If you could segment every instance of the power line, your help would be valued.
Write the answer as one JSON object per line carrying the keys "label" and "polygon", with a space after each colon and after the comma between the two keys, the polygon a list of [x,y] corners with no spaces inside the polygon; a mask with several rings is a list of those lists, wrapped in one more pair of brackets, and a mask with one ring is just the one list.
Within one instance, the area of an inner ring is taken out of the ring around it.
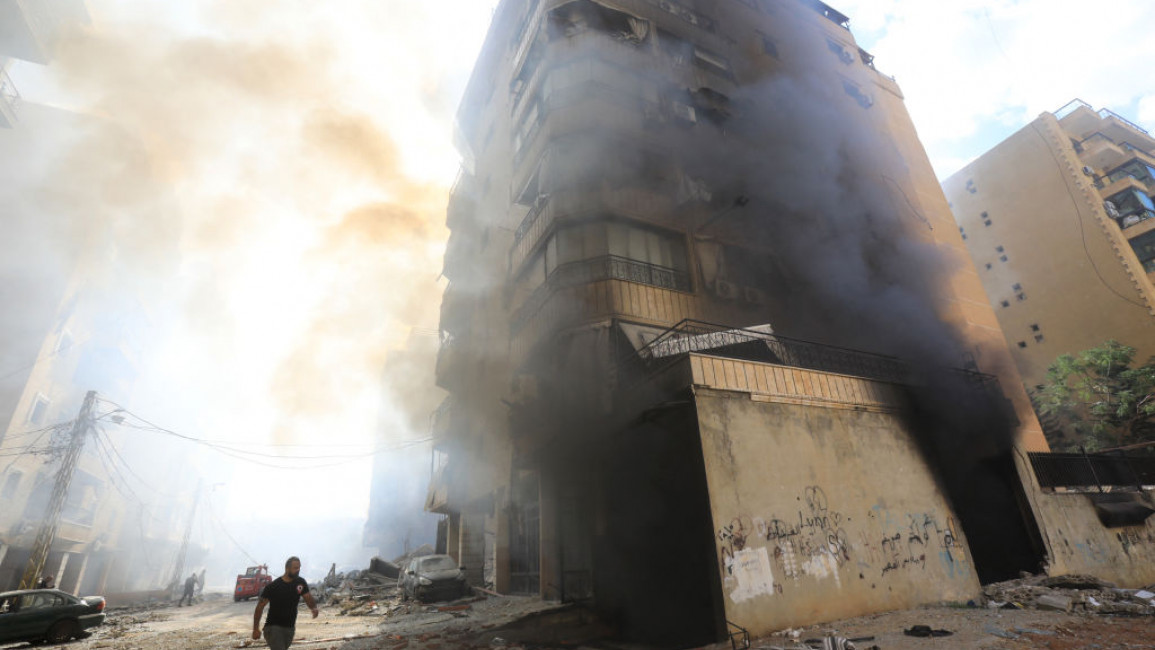
{"label": "power line", "polygon": [[[160,426],[140,416],[109,400],[101,398],[102,402],[117,408],[100,418],[110,418],[115,415],[128,416],[144,424],[143,426],[121,420],[118,424],[123,427],[166,435],[209,448],[223,455],[239,460],[276,469],[320,469],[338,466],[362,460],[368,457],[431,442],[432,438],[425,438],[406,441],[394,446],[378,447],[366,454],[320,455],[298,455],[270,454],[233,447],[180,433]],[[262,461],[257,458],[307,461],[340,459],[339,462],[301,465],[283,465]]]}
{"label": "power line", "polygon": [[217,516],[213,507],[211,496],[208,500],[208,511],[212,519],[217,526],[239,551],[254,565],[259,565],[260,563],[242,547],[228,531]]}

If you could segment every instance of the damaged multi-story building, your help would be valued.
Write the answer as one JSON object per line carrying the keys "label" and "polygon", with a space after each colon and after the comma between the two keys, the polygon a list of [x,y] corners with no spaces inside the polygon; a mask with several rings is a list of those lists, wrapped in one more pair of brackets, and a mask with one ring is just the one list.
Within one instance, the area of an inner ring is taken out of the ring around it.
{"label": "damaged multi-story building", "polygon": [[970,599],[983,583],[1037,570],[1085,570],[1124,582],[1152,578],[1152,530],[1145,527],[1141,491],[1128,496],[1127,542],[1102,522],[1087,495],[1055,491],[1078,480],[1035,480],[1034,465],[1053,461],[974,266],[903,103],[902,91],[854,41],[847,16],[814,0],[506,0],[500,3],[458,115],[465,166],[450,198],[438,382],[450,394],[434,416],[434,472],[426,508],[447,516],[447,547],[474,581],[497,590],[586,603],[629,638],[688,644],[927,603]]}
{"label": "damaged multi-story building", "polygon": [[1077,99],[1054,113],[1045,113],[946,180],[944,188],[1021,373],[1029,389],[1045,383],[1047,369],[1061,354],[1074,354],[1114,339],[1137,349],[1136,361],[1144,362],[1155,354],[1155,200],[1155,138],[1145,129],[1107,109],[1098,110]]}

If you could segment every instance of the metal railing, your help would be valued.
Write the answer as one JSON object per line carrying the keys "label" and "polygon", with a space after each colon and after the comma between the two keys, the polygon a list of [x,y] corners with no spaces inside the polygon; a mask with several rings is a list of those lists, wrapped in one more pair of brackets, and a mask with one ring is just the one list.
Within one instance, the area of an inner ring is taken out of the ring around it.
{"label": "metal railing", "polygon": [[703,352],[716,356],[771,363],[826,372],[870,378],[896,383],[903,383],[909,374],[907,365],[897,358],[784,337],[758,330],[737,328],[691,320],[684,320],[636,352],[643,365],[651,366],[664,359],[694,352]]}
{"label": "metal railing", "polygon": [[1073,113],[1080,108],[1086,108],[1094,112],[1094,108],[1088,103],[1080,99],[1076,98],[1053,113],[1056,119],[1060,120]]}
{"label": "metal railing", "polygon": [[0,68],[0,100],[11,114],[14,116],[21,102],[21,97],[19,92],[6,70]]}
{"label": "metal railing", "polygon": [[558,289],[605,280],[620,280],[639,283],[677,291],[691,292],[692,286],[689,273],[675,269],[611,255],[564,264],[554,269],[542,285],[538,287],[515,313],[511,323],[512,334],[518,333]]}
{"label": "metal railing", "polygon": [[1155,485],[1155,456],[1107,455],[1094,455],[1086,453],[1050,453],[1035,452],[1027,454],[1041,487],[1046,488],[1064,487],[1069,488],[1087,488],[1094,487],[1101,491],[1105,488],[1133,490]]}

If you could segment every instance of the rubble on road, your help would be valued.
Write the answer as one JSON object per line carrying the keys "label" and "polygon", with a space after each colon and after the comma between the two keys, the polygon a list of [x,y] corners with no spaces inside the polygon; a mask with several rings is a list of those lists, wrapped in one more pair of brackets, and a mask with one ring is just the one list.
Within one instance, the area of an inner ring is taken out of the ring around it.
{"label": "rubble on road", "polygon": [[415,558],[434,554],[434,548],[428,545],[423,545],[417,549],[390,562],[377,557],[371,558],[368,569],[337,573],[335,564],[331,566],[329,573],[321,582],[310,586],[310,590],[317,601],[338,609],[341,616],[388,616],[395,613],[412,611],[410,606],[402,604],[401,593],[397,585],[400,569]]}
{"label": "rubble on road", "polygon": [[986,607],[993,609],[1036,609],[1075,613],[1088,613],[1104,615],[1141,616],[1155,616],[1155,590],[1150,588],[1139,590],[1118,588],[1112,583],[1088,575],[1073,575],[1049,577],[1040,575],[984,586],[983,591]]}

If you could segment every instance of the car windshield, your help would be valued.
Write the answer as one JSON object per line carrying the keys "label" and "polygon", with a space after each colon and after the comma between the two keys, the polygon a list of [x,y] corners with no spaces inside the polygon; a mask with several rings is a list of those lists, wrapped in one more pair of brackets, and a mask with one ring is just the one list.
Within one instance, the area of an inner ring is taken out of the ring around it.
{"label": "car windshield", "polygon": [[453,570],[457,568],[455,561],[449,557],[430,557],[422,560],[420,566],[421,571],[434,571]]}

